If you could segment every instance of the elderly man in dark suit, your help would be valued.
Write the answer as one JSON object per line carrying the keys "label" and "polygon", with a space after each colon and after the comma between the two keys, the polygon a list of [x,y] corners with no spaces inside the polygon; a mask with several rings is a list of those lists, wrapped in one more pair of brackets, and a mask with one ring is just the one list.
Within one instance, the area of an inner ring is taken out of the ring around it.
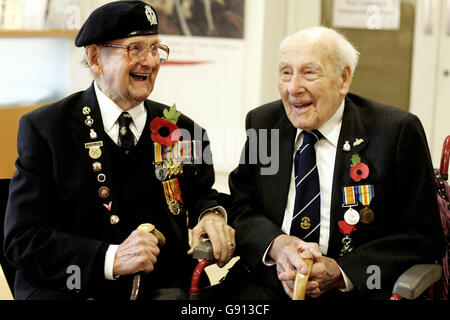
{"label": "elderly man in dark suit", "polygon": [[[188,240],[188,227],[193,228],[192,246],[198,244],[206,234],[211,239],[215,256],[222,267],[232,257],[234,249],[234,230],[226,224],[226,213],[219,201],[219,194],[211,188],[214,182],[214,172],[204,130],[173,108],[146,99],[152,91],[160,66],[168,59],[169,49],[159,41],[157,16],[152,7],[141,1],[115,1],[96,9],[81,28],[75,42],[78,47],[85,47],[87,61],[95,80],[86,91],[76,93],[56,103],[42,107],[24,116],[19,122],[17,171],[12,178],[6,216],[4,249],[7,259],[17,268],[15,295],[17,299],[130,299],[135,273],[141,276],[140,295],[135,285],[134,298],[184,299],[195,266]],[[136,230],[140,224],[152,223],[142,230]]]}
{"label": "elderly man in dark suit", "polygon": [[[282,299],[292,297],[296,272],[306,273],[306,258],[314,261],[306,289],[307,296],[326,298],[388,298],[397,277],[410,266],[419,263],[432,263],[443,255],[444,247],[442,230],[437,207],[431,160],[424,131],[417,117],[409,113],[348,93],[359,54],[342,35],[329,28],[315,27],[303,30],[285,39],[281,46],[278,83],[281,100],[267,104],[249,112],[246,122],[247,129],[257,133],[268,129],[269,135],[249,135],[257,140],[247,139],[240,165],[230,175],[229,181],[232,198],[231,217],[237,236],[237,252],[250,271],[251,285],[242,290],[242,298]],[[271,155],[272,163],[253,161],[257,147],[265,144]],[[269,166],[279,169],[273,174],[267,174]]]}

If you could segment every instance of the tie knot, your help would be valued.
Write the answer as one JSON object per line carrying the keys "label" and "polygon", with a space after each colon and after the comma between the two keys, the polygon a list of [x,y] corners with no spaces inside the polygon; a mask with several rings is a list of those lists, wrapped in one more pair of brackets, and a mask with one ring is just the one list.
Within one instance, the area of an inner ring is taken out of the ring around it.
{"label": "tie knot", "polygon": [[127,112],[122,112],[118,119],[119,125],[121,127],[129,127],[130,123],[131,123],[132,119],[131,115]]}
{"label": "tie knot", "polygon": [[303,131],[304,136],[302,145],[310,144],[314,145],[320,138],[321,140],[322,135],[318,130],[314,130],[310,132],[308,131]]}

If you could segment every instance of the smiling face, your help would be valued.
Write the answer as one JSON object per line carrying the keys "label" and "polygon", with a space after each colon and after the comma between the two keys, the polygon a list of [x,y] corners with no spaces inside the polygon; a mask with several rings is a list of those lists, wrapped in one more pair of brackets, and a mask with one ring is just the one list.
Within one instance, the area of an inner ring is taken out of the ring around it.
{"label": "smiling face", "polygon": [[333,45],[333,40],[323,34],[311,36],[292,36],[283,47],[280,57],[278,87],[285,111],[290,121],[297,129],[314,130],[319,128],[332,117],[341,104],[348,91],[351,81],[351,67],[345,67],[343,71],[338,72],[336,65],[337,56]]}
{"label": "smiling face", "polygon": [[[95,45],[95,48],[87,49],[87,54],[90,66],[94,72],[94,76],[100,89],[106,95],[124,110],[128,110],[145,100],[153,90],[155,82],[160,66],[159,58],[154,56],[149,52],[143,61],[137,62],[130,61],[128,57],[128,53],[127,49],[106,47]],[[126,38],[112,41],[113,44],[127,46],[132,43],[137,42],[142,42],[149,46],[156,43],[160,43],[157,35],[151,35],[149,36],[139,36]]]}

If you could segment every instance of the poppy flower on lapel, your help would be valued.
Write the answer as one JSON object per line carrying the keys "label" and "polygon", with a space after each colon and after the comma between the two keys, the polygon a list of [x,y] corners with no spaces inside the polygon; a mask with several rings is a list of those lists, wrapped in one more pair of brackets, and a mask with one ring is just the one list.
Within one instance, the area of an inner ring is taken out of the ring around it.
{"label": "poppy flower on lapel", "polygon": [[350,168],[350,175],[352,179],[356,182],[358,182],[362,180],[362,179],[366,179],[369,175],[369,167],[365,164],[361,162],[358,163]]}
{"label": "poppy flower on lapel", "polygon": [[172,122],[166,120],[158,117],[153,119],[150,125],[151,135],[152,140],[155,142],[165,146],[170,146],[177,142],[181,138],[181,133],[177,125]]}

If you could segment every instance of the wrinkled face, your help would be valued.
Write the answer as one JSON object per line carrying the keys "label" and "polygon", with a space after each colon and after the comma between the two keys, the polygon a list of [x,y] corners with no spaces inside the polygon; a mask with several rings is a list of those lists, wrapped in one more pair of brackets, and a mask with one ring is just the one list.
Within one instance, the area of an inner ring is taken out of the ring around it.
{"label": "wrinkled face", "polygon": [[[100,52],[99,56],[100,66],[100,73],[96,79],[100,88],[108,97],[125,110],[129,109],[137,105],[143,101],[149,96],[153,89],[160,66],[159,58],[154,56],[149,52],[145,58],[139,62],[129,61],[127,49],[106,47],[99,47]],[[132,43],[137,42],[143,42],[149,46],[156,43],[160,43],[157,35],[150,35],[148,36],[138,36],[121,39],[109,42],[109,43],[127,46]]]}
{"label": "wrinkled face", "polygon": [[333,49],[324,40],[316,39],[292,38],[287,43],[280,56],[278,87],[285,110],[289,119],[296,128],[311,130],[317,129],[330,119],[339,107],[348,91],[351,80],[351,71],[349,67],[345,68],[342,72],[338,72],[335,63],[336,57]]}

